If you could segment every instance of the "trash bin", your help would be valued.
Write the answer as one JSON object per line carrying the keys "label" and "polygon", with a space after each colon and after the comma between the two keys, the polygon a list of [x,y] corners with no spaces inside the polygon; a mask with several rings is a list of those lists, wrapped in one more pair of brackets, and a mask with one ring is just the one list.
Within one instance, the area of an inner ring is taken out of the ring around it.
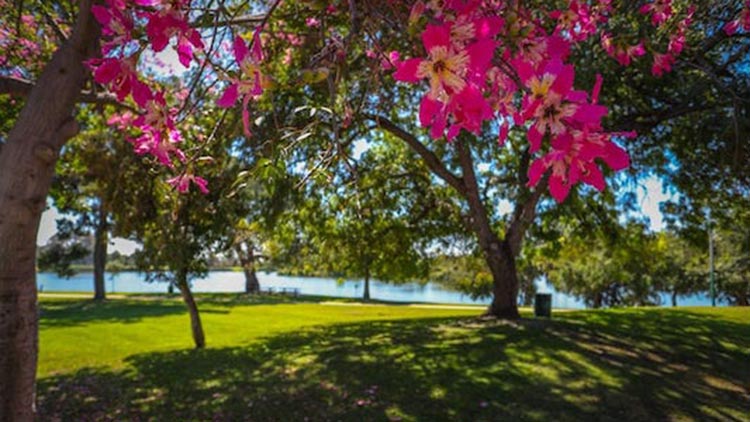
{"label": "trash bin", "polygon": [[536,317],[542,317],[549,318],[551,317],[552,303],[552,295],[548,293],[538,293],[535,295],[534,308],[534,313]]}

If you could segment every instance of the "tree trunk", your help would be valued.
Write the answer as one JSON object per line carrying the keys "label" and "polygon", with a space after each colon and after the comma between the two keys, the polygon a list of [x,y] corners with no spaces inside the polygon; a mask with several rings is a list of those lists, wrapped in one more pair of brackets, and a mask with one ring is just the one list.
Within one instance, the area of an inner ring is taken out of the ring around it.
{"label": "tree trunk", "polygon": [[92,56],[98,32],[90,13],[90,1],[81,1],[79,15],[71,36],[58,50],[45,67],[10,133],[0,155],[0,421],[31,421],[34,417],[35,378],[38,346],[38,324],[35,264],[37,231],[61,146],[78,132],[78,126],[71,115],[88,73],[82,62]]}
{"label": "tree trunk", "polygon": [[506,236],[506,241],[500,241],[497,235],[493,232],[491,223],[479,191],[470,150],[464,140],[458,140],[457,145],[463,176],[464,190],[461,192],[468,202],[473,228],[477,236],[478,242],[493,278],[493,299],[485,314],[499,318],[514,319],[520,318],[517,301],[518,291],[518,277],[515,264],[515,256],[518,252],[518,248],[514,249]]}
{"label": "tree trunk", "polygon": [[235,250],[242,266],[245,277],[245,294],[256,294],[260,292],[260,286],[255,269],[255,258],[252,244],[247,242],[248,252],[243,251],[240,245],[236,246]]}
{"label": "tree trunk", "polygon": [[594,296],[594,298],[592,302],[592,308],[594,309],[598,309],[602,307],[603,297],[603,293],[601,292],[596,292]]}
{"label": "tree trunk", "polygon": [[205,337],[198,309],[195,301],[187,281],[187,272],[181,269],[176,275],[176,284],[188,309],[190,315],[192,336],[197,349],[201,349],[205,347]]}
{"label": "tree trunk", "polygon": [[97,225],[95,230],[94,261],[94,300],[102,300],[106,299],[105,286],[105,277],[107,254],[108,238],[107,215],[103,205],[100,203],[99,208]]}
{"label": "tree trunk", "polygon": [[671,299],[672,307],[677,307],[677,291],[675,290],[673,290],[671,295]]}
{"label": "tree trunk", "polygon": [[371,299],[370,294],[370,275],[369,266],[367,263],[365,266],[364,288],[363,299],[364,301],[368,301]]}
{"label": "tree trunk", "polygon": [[514,256],[507,241],[500,242],[495,239],[485,251],[485,259],[492,274],[493,278],[493,300],[485,314],[500,318],[512,319],[521,318],[518,309],[518,279]]}

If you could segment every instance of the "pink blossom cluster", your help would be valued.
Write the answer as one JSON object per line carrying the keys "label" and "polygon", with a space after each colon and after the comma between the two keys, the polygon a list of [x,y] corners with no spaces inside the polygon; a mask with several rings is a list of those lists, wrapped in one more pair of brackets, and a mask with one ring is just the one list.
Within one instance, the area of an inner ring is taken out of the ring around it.
{"label": "pink blossom cluster", "polygon": [[[670,70],[676,58],[684,49],[686,30],[692,20],[692,9],[680,18],[681,9],[668,0],[647,1],[639,10],[643,20],[650,21],[655,31],[668,34],[669,43],[663,54],[648,46],[645,39],[637,41],[610,28],[614,12],[611,0],[570,0],[562,10],[526,9],[522,3],[497,0],[456,0],[403,2],[392,0],[392,7],[410,3],[409,24],[421,30],[421,50],[405,61],[403,52],[381,50],[377,45],[365,53],[382,70],[393,69],[395,80],[427,86],[419,107],[419,120],[433,138],[453,140],[463,131],[476,134],[497,126],[499,143],[504,143],[511,130],[526,132],[530,152],[536,155],[528,173],[532,187],[549,174],[549,191],[556,200],[563,201],[578,182],[603,190],[605,186],[601,163],[617,171],[628,166],[628,154],[612,140],[634,135],[608,132],[601,126],[608,109],[597,102],[602,82],[600,77],[590,93],[575,87],[576,72],[569,59],[572,50],[597,35],[604,50],[624,67],[645,54],[653,55],[653,73],[658,76]],[[156,82],[143,82],[138,62],[145,48],[159,53],[171,44],[183,65],[188,67],[204,49],[201,33],[189,25],[191,0],[104,0],[104,5],[92,9],[103,31],[102,58],[91,61],[95,81],[108,87],[120,100],[131,99],[140,112],[127,122],[139,132],[130,140],[138,153],[151,154],[167,167],[187,159],[178,147],[183,138],[176,122],[177,109],[167,102],[181,99],[154,88]],[[241,104],[244,133],[250,137],[250,102],[262,95],[269,80],[263,70],[264,53],[258,26],[249,40],[237,35],[227,47],[234,54],[228,70],[206,57],[201,64],[206,65],[225,82],[215,105],[223,109]],[[324,33],[328,15],[339,12],[332,2],[323,13],[305,18],[306,29]],[[181,192],[193,184],[204,191],[206,182],[189,173],[169,181]],[[281,21],[274,36],[289,41],[291,46],[301,43],[304,36],[285,30]],[[292,63],[289,48],[281,61]],[[336,54],[347,54],[342,47]],[[348,110],[345,120],[353,118]]]}
{"label": "pink blossom cluster", "polygon": [[[35,70],[39,67],[39,57],[42,53],[43,48],[40,40],[47,34],[43,34],[44,26],[38,24],[33,15],[23,14],[18,19],[9,15],[0,16],[0,74],[20,78],[28,77],[27,72]],[[4,1],[0,1],[0,11],[17,8],[17,6]]]}
{"label": "pink blossom cluster", "polygon": [[672,66],[675,62],[677,57],[682,53],[686,42],[686,32],[692,22],[693,16],[695,11],[695,7],[690,7],[685,17],[677,23],[677,30],[670,35],[666,53],[653,53],[654,59],[652,67],[652,74],[656,76],[661,76],[665,73],[671,71]]}
{"label": "pink blossom cluster", "polygon": [[596,24],[605,20],[610,2],[600,2],[593,7],[573,0],[569,11],[549,13],[558,24],[552,32],[546,31],[543,23],[518,10],[477,0],[448,0],[442,6],[417,2],[411,16],[428,13],[432,16],[421,35],[426,57],[408,59],[398,63],[394,78],[403,82],[418,83],[426,79],[429,88],[421,101],[419,119],[422,126],[429,127],[432,138],[446,137],[450,142],[463,130],[477,135],[491,122],[496,122],[499,127],[500,144],[504,142],[511,127],[526,131],[530,153],[538,153],[547,142],[546,152],[534,160],[529,171],[529,184],[534,187],[549,170],[549,191],[557,201],[563,201],[575,184],[582,182],[601,190],[605,188],[604,176],[597,162],[602,161],[614,170],[624,169],[629,163],[628,154],[611,139],[616,136],[633,135],[608,133],[602,128],[601,120],[607,113],[607,107],[597,104],[601,81],[600,77],[591,94],[574,88],[575,68],[566,62],[573,44],[587,38],[596,32]]}
{"label": "pink blossom cluster", "polygon": [[250,136],[250,114],[248,106],[250,101],[263,93],[263,76],[260,65],[263,58],[263,53],[259,28],[254,33],[250,47],[239,35],[234,40],[233,47],[234,57],[239,68],[237,76],[230,77],[229,84],[217,102],[218,106],[224,108],[233,107],[239,99],[242,104],[242,119],[245,136]]}
{"label": "pink blossom cluster", "polygon": [[[127,139],[134,145],[135,153],[152,155],[163,165],[173,168],[175,159],[184,163],[186,158],[179,146],[184,139],[176,123],[177,108],[168,106],[165,91],[152,87],[141,79],[138,64],[143,51],[148,47],[155,53],[161,52],[173,41],[180,63],[187,68],[195,58],[195,52],[203,50],[204,46],[199,32],[191,27],[188,20],[189,0],[105,0],[104,5],[92,5],[92,13],[102,27],[102,58],[93,59],[88,62],[93,71],[94,80],[98,83],[107,86],[122,102],[130,97],[140,111],[140,115],[125,114],[114,118],[109,122],[137,134]],[[181,192],[186,191],[191,181],[202,191],[206,191],[205,180],[185,174],[169,181]],[[145,23],[146,41],[139,41],[133,36],[138,22]]]}

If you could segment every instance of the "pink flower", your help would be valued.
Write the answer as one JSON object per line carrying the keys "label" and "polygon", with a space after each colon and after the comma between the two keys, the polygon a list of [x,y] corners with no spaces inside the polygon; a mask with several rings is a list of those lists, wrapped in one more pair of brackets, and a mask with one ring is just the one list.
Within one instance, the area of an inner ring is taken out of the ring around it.
{"label": "pink flower", "polygon": [[564,64],[559,60],[551,60],[537,71],[527,64],[518,63],[517,69],[521,78],[526,84],[530,92],[524,97],[522,115],[524,120],[534,119],[534,123],[528,131],[528,138],[531,145],[531,152],[537,151],[541,146],[542,139],[548,131],[553,138],[563,134],[571,127],[577,127],[585,125],[593,127],[599,127],[601,118],[608,112],[605,107],[587,103],[587,93],[573,90],[573,85],[575,74],[573,66]]}
{"label": "pink flower", "polygon": [[179,62],[188,68],[193,57],[193,49],[202,50],[204,47],[200,33],[196,30],[190,27],[186,16],[175,8],[166,8],[157,11],[147,14],[148,18],[148,22],[146,25],[146,32],[153,50],[157,52],[164,50],[173,36],[177,36],[177,49]]}
{"label": "pink flower", "polygon": [[623,66],[629,66],[634,58],[643,56],[647,53],[642,42],[634,45],[620,45],[613,42],[610,35],[604,32],[601,37],[601,44],[607,54],[616,60]]}
{"label": "pink flower", "polygon": [[110,90],[115,93],[119,101],[123,101],[130,93],[138,106],[142,107],[153,97],[150,88],[144,83],[139,80],[135,67],[136,57],[131,57],[124,59],[114,58],[92,59],[86,63],[93,69],[94,80],[98,83],[109,86]]}
{"label": "pink flower", "polygon": [[652,73],[654,76],[661,77],[665,73],[670,71],[675,61],[675,57],[668,53],[664,54],[656,53],[654,55],[654,61],[652,67]]}
{"label": "pink flower", "polygon": [[444,101],[450,96],[463,90],[469,79],[473,76],[485,74],[494,53],[494,42],[487,40],[478,41],[464,49],[457,50],[451,42],[451,25],[428,25],[422,35],[422,40],[429,57],[425,59],[410,59],[403,61],[397,66],[397,70],[394,74],[394,79],[405,82],[416,83],[423,79],[428,79],[430,86],[429,96],[433,99]]}
{"label": "pink flower", "polygon": [[669,20],[673,13],[673,10],[671,4],[671,0],[655,0],[654,2],[643,5],[639,10],[641,14],[651,14],[652,25],[658,26]]}
{"label": "pink flower", "polygon": [[610,135],[601,133],[592,133],[585,131],[572,131],[554,139],[552,145],[552,151],[541,158],[534,161],[529,169],[529,186],[535,186],[540,181],[542,176],[548,169],[552,169],[549,181],[549,192],[557,202],[563,202],[575,184],[583,182],[601,191],[605,190],[606,184],[603,174],[594,160],[601,159],[611,168],[616,171],[629,167],[629,159],[627,153],[621,148],[612,142]]}
{"label": "pink flower", "polygon": [[184,193],[188,192],[189,188],[191,182],[197,186],[201,193],[206,194],[210,193],[207,187],[208,182],[204,178],[190,174],[185,174],[167,180],[167,184],[168,183],[177,189],[179,193]]}
{"label": "pink flower", "polygon": [[458,48],[451,38],[451,24],[428,25],[422,35],[423,44],[429,56],[425,59],[414,58],[397,63],[394,79],[405,82],[417,83],[424,79],[429,80],[430,90],[422,100],[420,107],[420,120],[423,126],[431,126],[430,134],[434,139],[443,136],[449,116],[454,123],[449,129],[448,138],[452,140],[462,128],[477,133],[483,121],[492,118],[492,111],[482,94],[479,84],[484,82],[495,48],[495,42],[489,39],[482,39],[471,44],[464,48]]}
{"label": "pink flower", "polygon": [[234,41],[234,56],[240,68],[240,73],[239,77],[230,79],[230,83],[216,103],[219,107],[226,108],[234,106],[238,99],[242,96],[242,114],[243,126],[246,136],[250,136],[250,117],[248,106],[251,99],[261,95],[263,91],[262,84],[263,77],[261,73],[260,62],[263,58],[262,47],[258,29],[253,36],[252,49],[248,49],[248,47],[242,38],[237,36]]}
{"label": "pink flower", "polygon": [[102,34],[107,39],[102,44],[102,51],[106,54],[116,47],[121,47],[132,41],[132,32],[134,28],[134,22],[131,13],[125,11],[125,5],[123,0],[106,0],[107,6],[95,5],[91,6],[91,11],[97,21],[101,24]]}
{"label": "pink flower", "polygon": [[321,23],[320,20],[314,17],[309,17],[305,19],[306,26],[313,28],[315,28],[320,27]]}

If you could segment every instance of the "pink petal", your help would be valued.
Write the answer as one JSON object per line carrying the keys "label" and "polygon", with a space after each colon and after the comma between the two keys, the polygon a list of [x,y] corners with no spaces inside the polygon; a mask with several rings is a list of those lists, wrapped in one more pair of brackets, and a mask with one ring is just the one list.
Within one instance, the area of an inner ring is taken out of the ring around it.
{"label": "pink petal", "polygon": [[422,63],[422,59],[415,58],[403,61],[397,64],[397,69],[393,76],[397,81],[413,83],[416,83],[420,81],[420,79],[417,75],[418,66]]}
{"label": "pink petal", "polygon": [[112,20],[112,16],[109,11],[105,7],[98,5],[92,5],[91,8],[91,12],[94,16],[97,21],[104,27],[108,27],[111,20]]}
{"label": "pink petal", "polygon": [[193,55],[192,48],[191,44],[185,39],[181,38],[178,43],[177,52],[179,61],[184,67],[189,68]]}
{"label": "pink petal", "polygon": [[547,168],[545,161],[542,159],[535,159],[530,166],[528,172],[528,186],[533,187],[537,185]]}
{"label": "pink petal", "polygon": [[483,73],[487,70],[494,55],[496,45],[494,41],[490,39],[483,39],[469,46],[466,50],[470,58],[470,65],[473,70],[478,73]]}
{"label": "pink petal", "polygon": [[252,49],[252,55],[253,59],[259,62],[263,60],[263,55],[262,44],[260,36],[260,28],[257,28],[254,32],[253,36]]}
{"label": "pink petal", "polygon": [[527,137],[530,144],[530,153],[533,153],[539,150],[541,146],[542,140],[544,134],[538,130],[538,124],[535,124],[528,130]]}
{"label": "pink petal", "polygon": [[601,74],[597,74],[596,77],[596,81],[593,88],[591,96],[591,100],[592,104],[594,104],[598,103],[598,100],[601,89],[603,82],[603,78]]}
{"label": "pink petal", "polygon": [[97,83],[104,84],[108,84],[114,80],[122,71],[122,65],[118,60],[114,59],[104,59],[98,66],[94,72],[94,79]]}
{"label": "pink petal", "polygon": [[242,62],[248,53],[248,49],[246,44],[240,36],[236,36],[234,42],[234,53],[237,63]]}
{"label": "pink petal", "polygon": [[420,123],[422,127],[426,127],[430,126],[442,107],[442,103],[432,99],[425,95],[420,103],[419,116]]}
{"label": "pink petal", "polygon": [[450,27],[447,25],[436,25],[428,24],[422,35],[422,41],[427,52],[430,52],[434,47],[439,46],[449,47],[450,43]]}
{"label": "pink petal", "polygon": [[153,95],[149,86],[137,79],[137,77],[133,75],[132,82],[132,94],[133,98],[137,105],[141,107],[145,107],[146,103],[151,99],[152,99]]}
{"label": "pink petal", "polygon": [[582,176],[582,181],[592,186],[601,192],[606,188],[606,183],[603,175],[600,169],[593,163],[589,163],[586,167],[586,172]]}
{"label": "pink petal", "polygon": [[209,192],[208,188],[207,187],[208,182],[203,178],[198,176],[194,176],[196,177],[193,177],[193,181],[201,192],[204,194],[208,194]]}
{"label": "pink petal", "polygon": [[630,166],[629,154],[622,148],[612,142],[608,142],[605,147],[605,155],[602,157],[606,164],[612,169],[616,171],[624,169]]}
{"label": "pink petal", "polygon": [[224,108],[228,108],[233,107],[239,97],[238,84],[230,84],[225,90],[222,96],[216,102],[217,106]]}
{"label": "pink petal", "polygon": [[569,194],[571,187],[571,185],[565,182],[562,177],[553,174],[550,178],[549,185],[549,189],[550,193],[553,197],[558,203],[562,203],[566,199]]}

